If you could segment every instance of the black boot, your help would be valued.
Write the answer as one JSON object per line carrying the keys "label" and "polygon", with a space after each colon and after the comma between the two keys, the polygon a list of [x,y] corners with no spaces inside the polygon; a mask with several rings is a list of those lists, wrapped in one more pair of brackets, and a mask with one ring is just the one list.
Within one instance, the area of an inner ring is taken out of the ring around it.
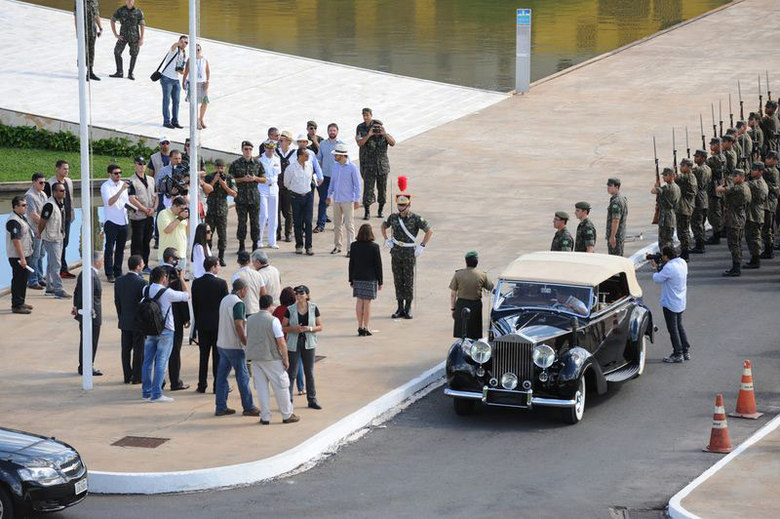
{"label": "black boot", "polygon": [[378,207],[377,217],[379,218],[383,218],[383,210],[384,204],[379,204]]}
{"label": "black boot", "polygon": [[741,274],[740,262],[733,262],[732,264],[732,268],[728,270],[724,271],[722,275],[725,277],[739,277]]}
{"label": "black boot", "polygon": [[760,258],[763,259],[773,259],[774,257],[774,250],[772,245],[766,244],[763,252],[761,253]]}
{"label": "black boot", "polygon": [[392,314],[391,318],[396,319],[404,317],[404,300],[398,298],[397,302],[397,306],[396,313]]}
{"label": "black boot", "polygon": [[226,263],[224,259],[224,255],[225,251],[224,250],[220,250],[219,253],[218,260],[219,258],[219,264],[221,267],[225,267],[226,265]]}
{"label": "black boot", "polygon": [[680,257],[685,261],[688,262],[690,258],[689,257],[689,250],[687,249],[681,249]]}
{"label": "black boot", "polygon": [[133,80],[135,79],[133,73],[137,58],[137,56],[131,56],[128,73],[128,79]]}
{"label": "black boot", "polygon": [[115,55],[116,69],[115,73],[110,75],[109,77],[116,78],[122,78],[123,76],[123,61],[121,55]]}
{"label": "black boot", "polygon": [[369,220],[370,218],[370,213],[369,206],[364,206],[364,210],[365,210],[363,219],[365,220]]}
{"label": "black boot", "polygon": [[239,244],[238,254],[245,251],[245,245],[244,241],[240,241]]}
{"label": "black boot", "polygon": [[252,252],[253,252],[258,248],[257,243],[257,242],[253,240],[252,245]]}
{"label": "black boot", "polygon": [[689,251],[689,253],[696,254],[703,254],[705,253],[705,249],[704,240],[698,239],[700,240],[696,240],[696,244],[694,248]]}
{"label": "black boot", "polygon": [[721,233],[717,231],[713,231],[713,235],[710,239],[706,241],[706,244],[711,245],[719,245],[720,243]]}
{"label": "black boot", "polygon": [[410,300],[405,300],[404,310],[404,314],[403,318],[406,319],[412,319],[413,317],[412,313],[411,312],[411,307],[412,301]]}
{"label": "black boot", "polygon": [[760,257],[757,255],[751,255],[751,257],[750,261],[742,266],[742,268],[749,269],[756,269],[760,268]]}
{"label": "black boot", "polygon": [[88,72],[88,80],[93,80],[98,81],[102,80],[97,76],[95,75],[91,67]]}

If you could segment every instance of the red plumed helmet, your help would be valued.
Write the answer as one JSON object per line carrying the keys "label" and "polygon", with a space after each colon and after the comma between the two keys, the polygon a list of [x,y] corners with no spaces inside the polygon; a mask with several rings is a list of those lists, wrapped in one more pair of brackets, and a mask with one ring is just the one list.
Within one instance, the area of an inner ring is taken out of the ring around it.
{"label": "red plumed helmet", "polygon": [[408,179],[407,177],[402,175],[403,176],[399,176],[397,181],[398,183],[399,190],[402,192],[406,190],[408,186]]}

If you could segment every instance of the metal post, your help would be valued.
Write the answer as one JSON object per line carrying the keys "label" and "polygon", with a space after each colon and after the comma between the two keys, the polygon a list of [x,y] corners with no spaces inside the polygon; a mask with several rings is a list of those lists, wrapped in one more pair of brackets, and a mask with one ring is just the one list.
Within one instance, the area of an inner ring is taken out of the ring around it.
{"label": "metal post", "polygon": [[530,67],[531,45],[531,9],[516,9],[516,72],[515,91],[518,93],[527,93],[530,89]]}
{"label": "metal post", "polygon": [[89,135],[88,131],[89,111],[87,84],[86,45],[86,34],[87,26],[85,18],[85,0],[77,0],[76,5],[78,52],[79,99],[80,123],[79,127],[80,147],[82,224],[81,228],[82,250],[82,354],[83,358],[82,367],[82,386],[84,390],[90,390],[93,386],[92,374],[93,370],[92,345],[92,293],[93,289],[91,272],[92,258],[91,203],[91,181],[89,153]]}
{"label": "metal post", "polygon": [[[190,199],[189,238],[188,257],[190,257],[196,228],[199,223],[198,203],[199,199],[198,152],[199,143],[197,89],[197,55],[196,51],[197,39],[198,0],[189,0],[189,73],[188,77],[190,105],[189,115],[190,119],[190,184],[189,191]],[[194,266],[189,261],[190,269],[194,276]]]}

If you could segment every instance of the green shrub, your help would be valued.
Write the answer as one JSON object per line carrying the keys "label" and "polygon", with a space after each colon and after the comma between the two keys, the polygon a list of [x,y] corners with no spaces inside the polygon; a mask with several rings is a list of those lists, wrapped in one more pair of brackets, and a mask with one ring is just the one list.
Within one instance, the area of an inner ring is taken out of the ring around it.
{"label": "green shrub", "polygon": [[[78,136],[69,131],[53,132],[28,126],[8,126],[0,124],[0,147],[8,148],[39,149],[67,152],[80,152],[80,140]],[[130,157],[141,155],[147,157],[154,153],[157,149],[148,147],[141,141],[134,143],[129,139],[116,137],[112,138],[91,140],[93,153],[97,155],[105,155],[119,157]]]}

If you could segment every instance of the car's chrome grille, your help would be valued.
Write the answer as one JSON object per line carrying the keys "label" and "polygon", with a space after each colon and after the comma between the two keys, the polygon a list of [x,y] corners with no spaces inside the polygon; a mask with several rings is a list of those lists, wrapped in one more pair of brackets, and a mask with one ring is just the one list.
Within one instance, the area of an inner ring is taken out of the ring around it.
{"label": "car's chrome grille", "polygon": [[76,456],[61,465],[60,469],[63,473],[69,480],[81,477],[85,473],[85,468],[80,458]]}
{"label": "car's chrome grille", "polygon": [[527,380],[533,381],[534,369],[532,357],[532,351],[533,345],[517,336],[509,335],[496,339],[493,343],[493,357],[494,355],[493,368],[494,376],[500,381],[502,375],[507,372],[513,372],[518,376],[519,382],[518,389],[522,389],[522,383]]}

